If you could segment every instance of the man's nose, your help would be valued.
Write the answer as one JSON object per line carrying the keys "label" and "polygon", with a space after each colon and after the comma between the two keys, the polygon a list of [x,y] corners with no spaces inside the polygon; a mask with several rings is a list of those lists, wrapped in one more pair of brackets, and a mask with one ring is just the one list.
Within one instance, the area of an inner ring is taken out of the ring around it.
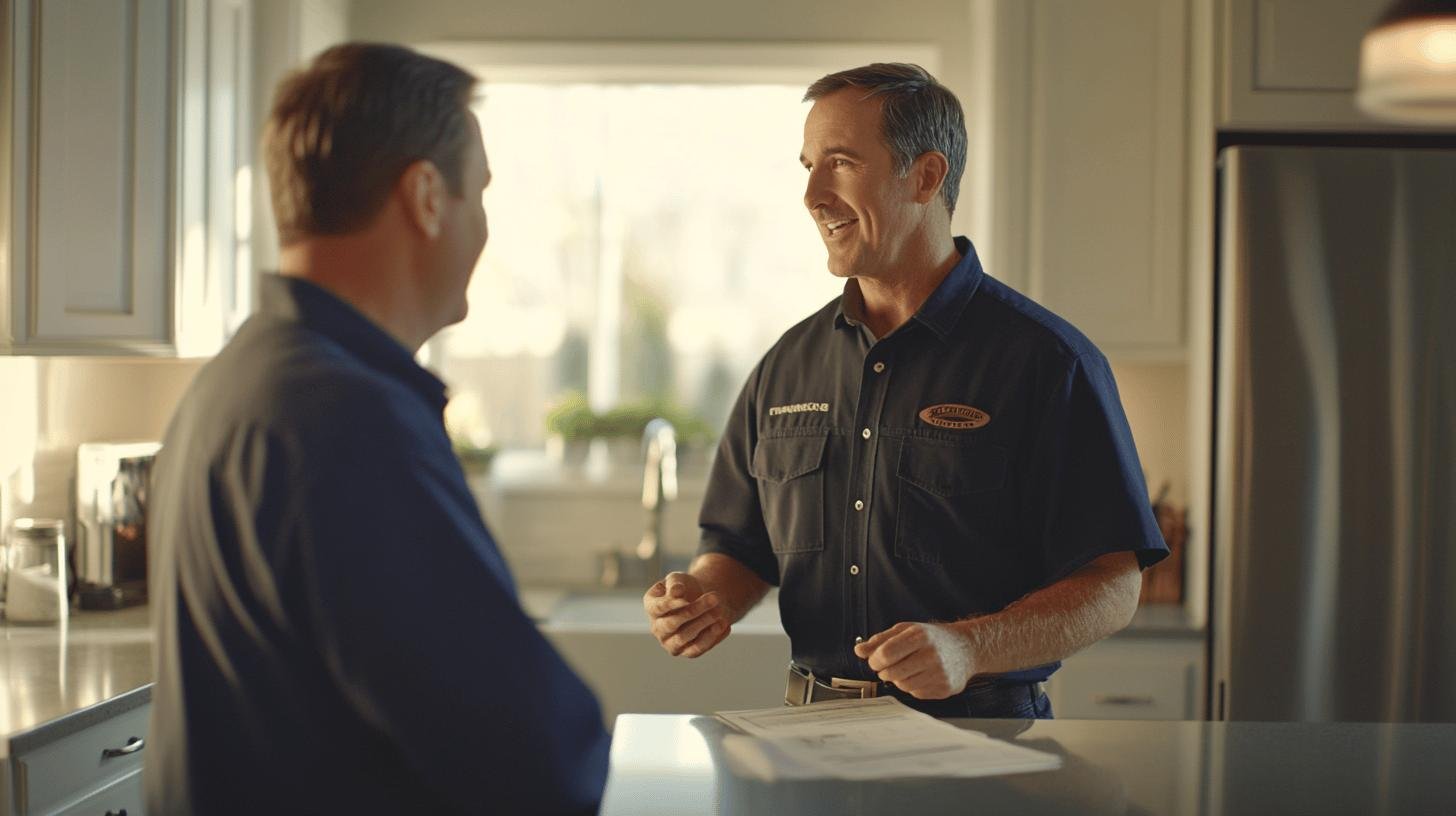
{"label": "man's nose", "polygon": [[822,207],[827,207],[833,197],[832,193],[825,182],[823,175],[817,167],[810,171],[804,196],[805,206],[812,212]]}

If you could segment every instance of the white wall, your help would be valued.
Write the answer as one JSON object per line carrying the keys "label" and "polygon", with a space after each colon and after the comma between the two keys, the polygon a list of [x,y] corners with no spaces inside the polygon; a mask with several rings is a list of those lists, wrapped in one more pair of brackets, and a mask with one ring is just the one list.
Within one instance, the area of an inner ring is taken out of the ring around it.
{"label": "white wall", "polygon": [[1165,481],[1169,484],[1169,501],[1185,506],[1189,496],[1188,396],[1188,369],[1184,363],[1139,363],[1114,361],[1113,370],[1150,492],[1156,493]]}
{"label": "white wall", "polygon": [[69,485],[74,473],[76,444],[88,441],[159,440],[176,404],[204,361],[109,358],[0,358],[0,467],[0,519],[6,526],[15,517],[34,516],[65,518],[69,515]]}

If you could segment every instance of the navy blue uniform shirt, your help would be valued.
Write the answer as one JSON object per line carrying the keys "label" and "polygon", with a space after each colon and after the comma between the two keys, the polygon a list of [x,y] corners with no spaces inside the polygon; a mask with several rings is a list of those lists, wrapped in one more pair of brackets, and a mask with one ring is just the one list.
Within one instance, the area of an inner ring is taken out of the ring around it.
{"label": "navy blue uniform shirt", "polygon": [[522,612],[511,575],[477,510],[442,424],[445,387],[391,337],[340,299],[302,280],[264,276],[261,308],[220,355],[202,369],[173,418],[157,461],[149,518],[157,674],[144,777],[150,813],[572,813],[594,811],[605,780],[608,742],[596,700]]}
{"label": "navy blue uniform shirt", "polygon": [[[1129,428],[1106,360],[1088,339],[1069,324],[983,272],[971,242],[956,238],[961,259],[909,322],[878,341],[858,319],[857,282],[849,280],[844,295],[789,330],[752,371],[729,420],[715,460],[700,516],[701,551],[728,554],[780,589],[778,598],[794,661],[822,675],[874,680],[867,663],[852,652],[856,642],[903,621],[952,621],[996,611],[1107,553],[1131,550],[1144,568],[1168,554],[1154,519]],[[1003,675],[1003,680],[1045,680],[1058,663]]]}

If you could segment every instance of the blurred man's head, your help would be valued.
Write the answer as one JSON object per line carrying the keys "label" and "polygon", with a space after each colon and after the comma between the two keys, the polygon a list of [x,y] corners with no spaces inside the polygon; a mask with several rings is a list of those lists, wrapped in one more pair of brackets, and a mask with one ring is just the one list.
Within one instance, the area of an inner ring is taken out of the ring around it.
{"label": "blurred man's head", "polygon": [[830,271],[839,276],[874,275],[901,262],[910,243],[932,222],[937,230],[948,232],[966,159],[966,134],[962,108],[954,95],[918,65],[878,63],[827,75],[810,86],[803,99],[815,102],[806,120],[801,160],[810,173],[804,201],[818,225],[829,252]]}
{"label": "blurred man's head", "polygon": [[402,270],[403,297],[415,304],[419,321],[435,323],[429,332],[464,318],[466,285],[488,235],[481,194],[490,179],[478,123],[470,109],[476,78],[458,67],[399,46],[353,42],[331,48],[279,84],[264,136],[263,151],[283,254],[317,258],[321,247],[336,257],[361,261],[388,260]]}

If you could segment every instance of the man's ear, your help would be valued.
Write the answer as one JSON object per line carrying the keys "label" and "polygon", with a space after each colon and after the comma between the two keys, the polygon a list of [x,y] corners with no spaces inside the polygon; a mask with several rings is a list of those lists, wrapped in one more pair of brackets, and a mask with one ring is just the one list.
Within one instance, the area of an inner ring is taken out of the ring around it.
{"label": "man's ear", "polygon": [[432,161],[422,159],[412,163],[402,173],[395,187],[409,222],[426,237],[432,239],[437,238],[442,230],[447,190],[442,174]]}
{"label": "man's ear", "polygon": [[948,160],[940,151],[927,151],[916,158],[911,167],[910,176],[915,182],[915,200],[919,203],[929,203],[939,195],[949,170]]}

